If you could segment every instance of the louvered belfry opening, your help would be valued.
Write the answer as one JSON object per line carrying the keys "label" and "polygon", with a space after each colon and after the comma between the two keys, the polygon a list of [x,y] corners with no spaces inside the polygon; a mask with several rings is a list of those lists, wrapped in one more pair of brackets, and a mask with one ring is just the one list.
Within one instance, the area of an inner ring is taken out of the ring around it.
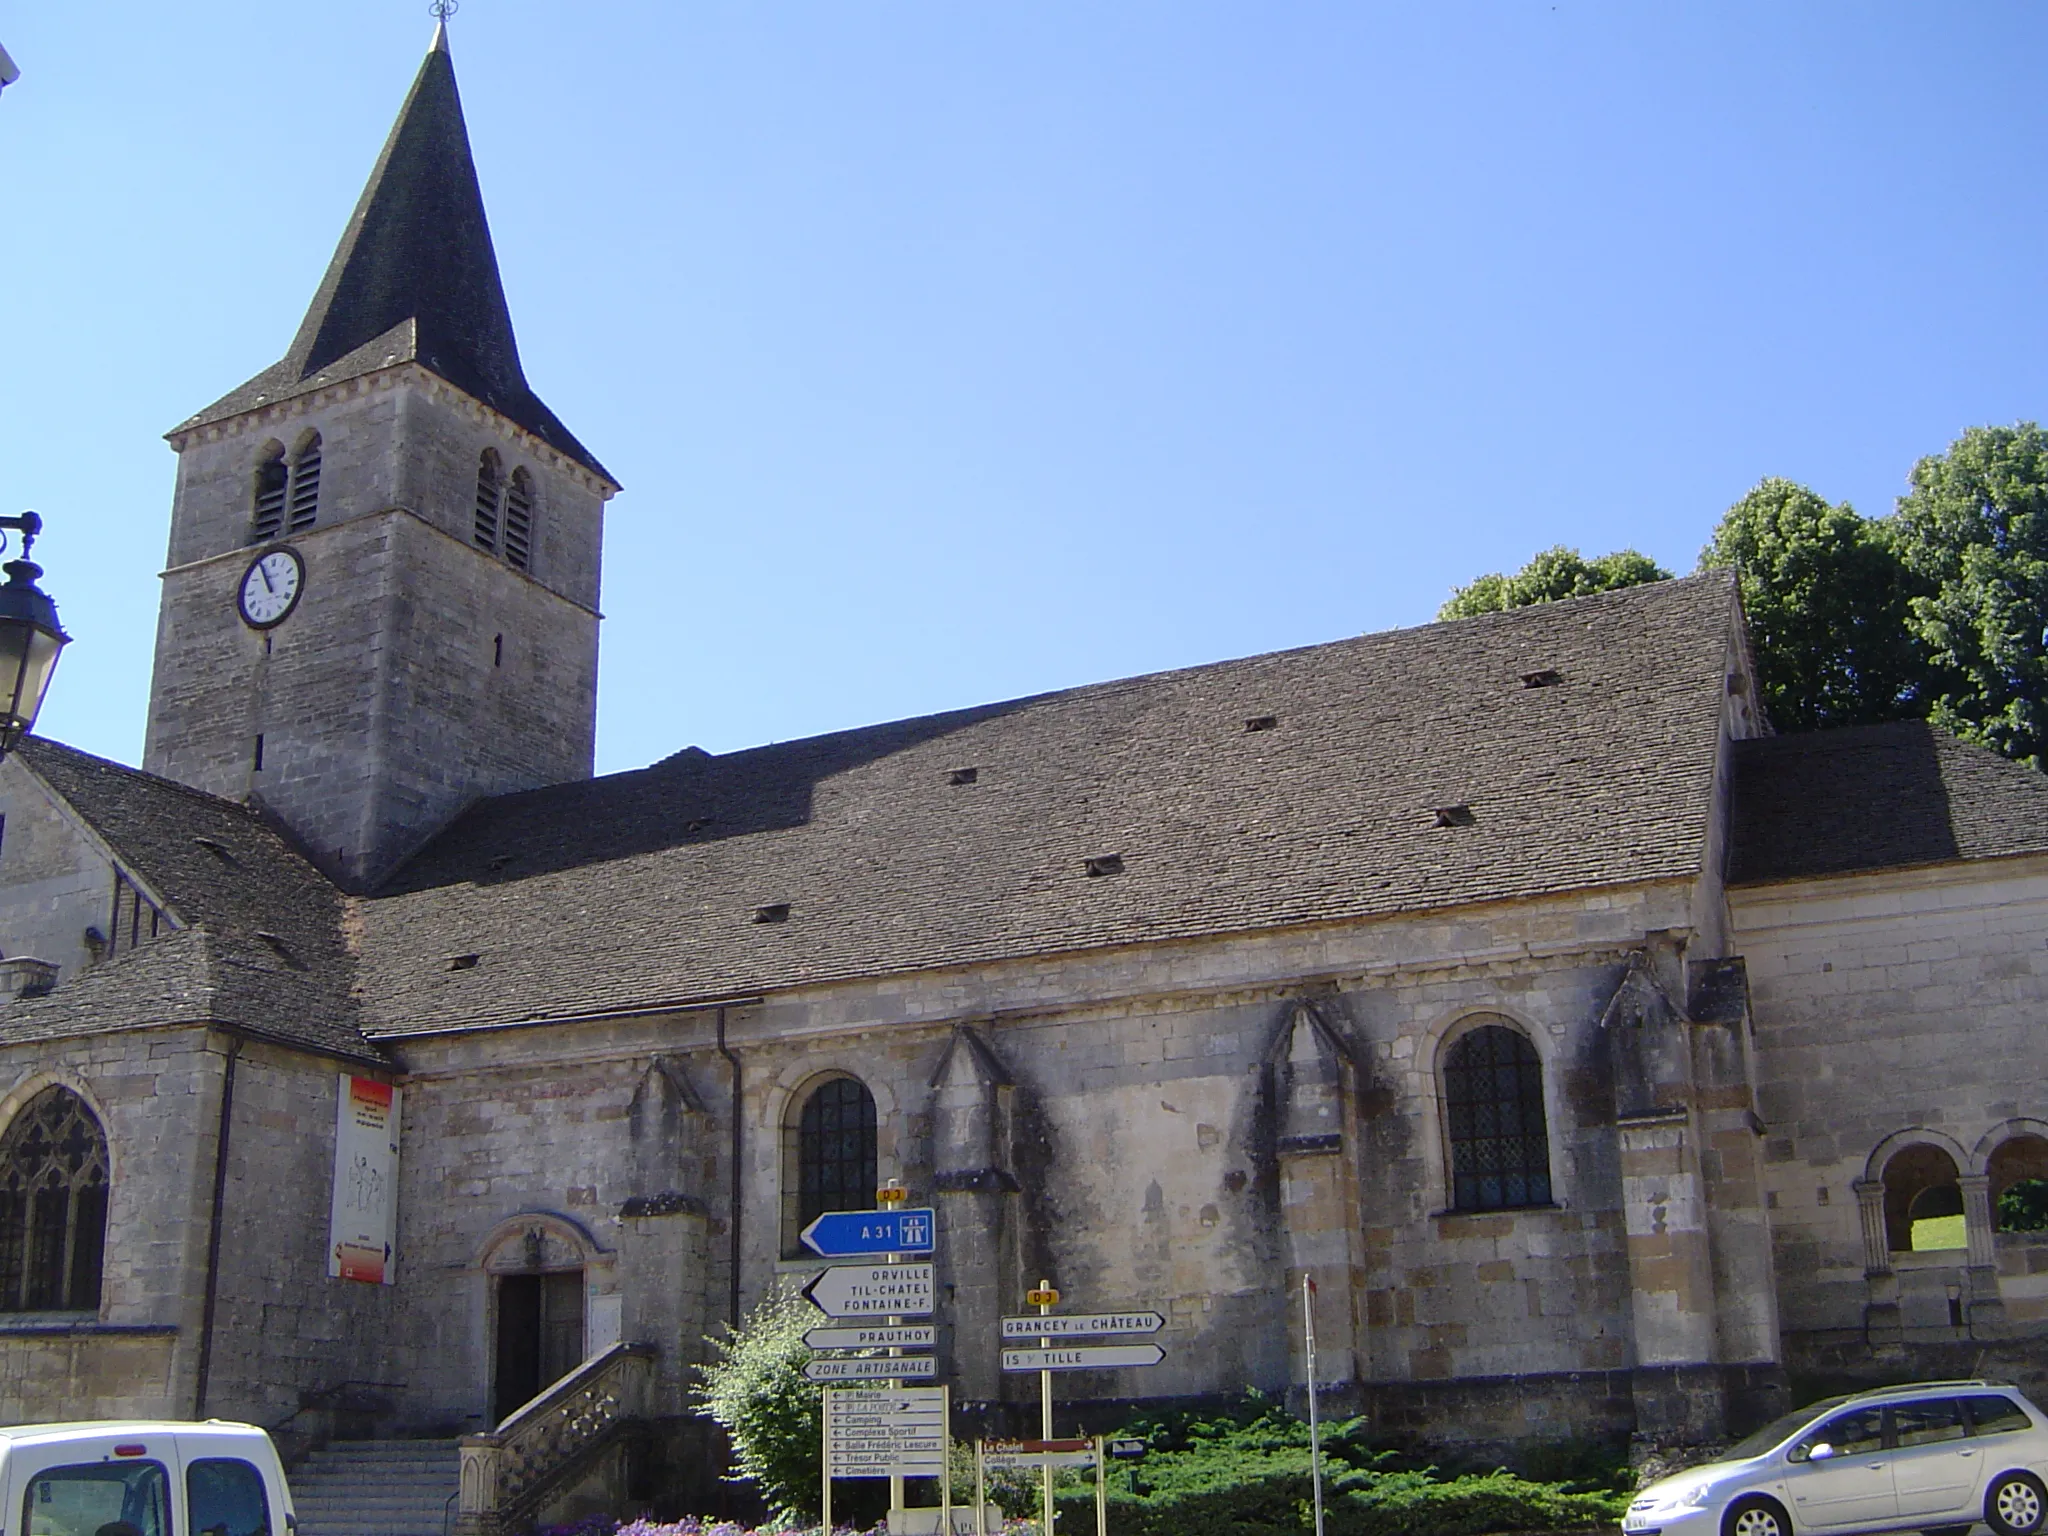
{"label": "louvered belfry opening", "polygon": [[532,479],[523,467],[514,471],[504,502],[504,554],[507,562],[517,569],[524,571],[530,566],[534,496]]}
{"label": "louvered belfry opening", "polygon": [[289,510],[286,532],[297,532],[313,526],[317,519],[322,459],[322,444],[318,433],[309,435],[294,457],[290,477]]}
{"label": "louvered belfry opening", "polygon": [[1443,1068],[1443,1088],[1452,1167],[1454,1209],[1480,1211],[1547,1205],[1552,1201],[1540,1059],[1529,1041],[1518,1031],[1500,1024],[1471,1029],[1450,1047]]}
{"label": "louvered belfry opening", "polygon": [[821,1085],[804,1104],[798,1132],[799,1229],[829,1211],[869,1209],[873,1204],[878,1179],[876,1106],[872,1095],[858,1079],[840,1076]]}
{"label": "louvered belfry opening", "polygon": [[289,475],[282,445],[277,443],[258,466],[255,477],[249,543],[273,541],[282,534]]}
{"label": "louvered belfry opening", "polygon": [[502,474],[501,461],[495,449],[486,448],[480,456],[476,490],[473,535],[475,544],[485,551],[495,553],[498,547],[500,502],[502,491]]}
{"label": "louvered belfry opening", "polygon": [[83,1099],[60,1087],[50,1087],[31,1099],[0,1138],[0,1313],[98,1310],[108,1203],[108,1155],[104,1132]]}

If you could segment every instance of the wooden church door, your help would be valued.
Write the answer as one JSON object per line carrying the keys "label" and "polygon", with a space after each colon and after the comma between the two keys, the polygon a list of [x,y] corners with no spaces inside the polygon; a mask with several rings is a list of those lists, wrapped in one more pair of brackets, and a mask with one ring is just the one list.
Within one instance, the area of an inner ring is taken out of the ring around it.
{"label": "wooden church door", "polygon": [[579,1270],[504,1275],[498,1279],[495,1420],[500,1423],[575,1366],[584,1357],[584,1274]]}

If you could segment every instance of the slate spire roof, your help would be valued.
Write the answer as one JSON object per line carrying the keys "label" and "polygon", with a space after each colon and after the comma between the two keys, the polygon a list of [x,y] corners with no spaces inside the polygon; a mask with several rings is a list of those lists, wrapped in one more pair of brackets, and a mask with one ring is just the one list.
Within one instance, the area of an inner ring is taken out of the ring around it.
{"label": "slate spire roof", "polygon": [[415,361],[595,472],[612,478],[531,389],[524,377],[469,142],[444,28],[436,35],[285,359],[181,425],[182,430],[398,363]]}

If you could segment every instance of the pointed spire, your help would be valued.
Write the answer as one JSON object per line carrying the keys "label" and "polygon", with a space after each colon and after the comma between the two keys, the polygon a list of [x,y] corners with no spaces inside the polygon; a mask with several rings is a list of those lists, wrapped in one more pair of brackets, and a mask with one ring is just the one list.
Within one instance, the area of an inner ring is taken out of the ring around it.
{"label": "pointed spire", "polygon": [[185,425],[195,425],[401,361],[417,362],[608,479],[607,472],[533,393],[523,374],[466,130],[443,19],[285,360]]}

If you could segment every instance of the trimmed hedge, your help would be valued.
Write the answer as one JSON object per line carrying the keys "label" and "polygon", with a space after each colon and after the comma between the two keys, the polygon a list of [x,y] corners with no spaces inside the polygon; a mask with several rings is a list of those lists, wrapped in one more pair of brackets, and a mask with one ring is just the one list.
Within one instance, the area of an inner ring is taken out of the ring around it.
{"label": "trimmed hedge", "polygon": [[[1137,1493],[1124,1486],[1130,1480],[1113,1469],[1108,1494],[1110,1529],[1121,1536],[1297,1536],[1311,1528],[1313,1491],[1307,1425],[1269,1405],[1253,1402],[1245,1416],[1133,1426],[1154,1448],[1136,1468]],[[1575,1491],[1501,1471],[1447,1477],[1432,1468],[1403,1467],[1393,1453],[1374,1450],[1361,1439],[1361,1421],[1329,1426],[1324,1433],[1324,1497],[1327,1536],[1485,1536],[1489,1533],[1580,1530],[1614,1526],[1625,1509],[1628,1495],[1605,1491]],[[1069,1486],[1059,1491],[1063,1530],[1093,1531],[1092,1478],[1086,1487]]]}

